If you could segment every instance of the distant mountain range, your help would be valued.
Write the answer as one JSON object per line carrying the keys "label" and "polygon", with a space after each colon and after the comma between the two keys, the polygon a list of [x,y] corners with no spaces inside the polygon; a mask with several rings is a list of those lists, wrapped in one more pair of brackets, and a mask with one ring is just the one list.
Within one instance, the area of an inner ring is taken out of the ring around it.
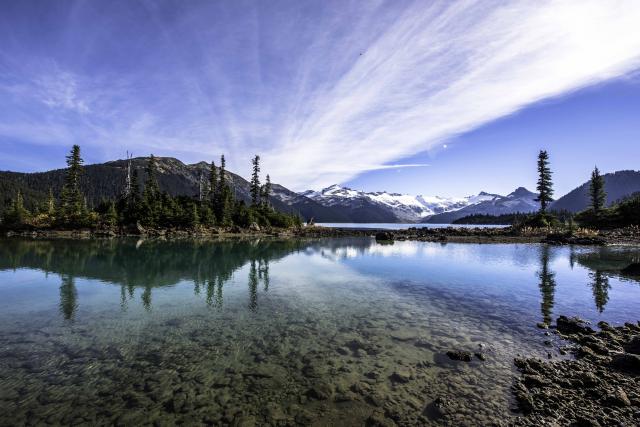
{"label": "distant mountain range", "polygon": [[[522,187],[505,196],[483,192],[477,195],[459,198],[448,198],[436,196],[412,195],[384,192],[364,192],[337,185],[333,185],[320,191],[308,191],[297,193],[274,183],[271,202],[276,209],[286,212],[297,213],[307,220],[312,218],[317,222],[394,223],[449,223],[465,216],[476,214],[498,215],[519,212],[532,212],[537,210],[536,194]],[[0,212],[19,190],[25,195],[26,206],[30,208],[46,199],[50,187],[58,194],[64,181],[64,169],[35,173],[0,172]],[[123,193],[127,163],[124,159],[98,164],[86,165],[81,186],[89,204],[94,206],[104,199],[112,199]],[[194,164],[185,164],[174,158],[162,157],[158,159],[159,186],[170,194],[197,197],[201,177],[206,181],[209,171],[209,164],[202,162]],[[608,204],[640,190],[640,171],[622,171],[604,175]],[[564,209],[577,212],[588,207],[588,181],[551,204],[551,209]],[[227,171],[226,177],[236,198],[249,202],[249,182],[238,175]],[[133,158],[131,166],[139,171],[140,180],[144,182],[144,169],[148,158]]]}
{"label": "distant mountain range", "polygon": [[495,196],[483,192],[476,196],[471,196],[463,198],[446,198],[435,196],[413,196],[404,194],[383,192],[364,192],[337,185],[333,185],[319,192],[310,190],[300,194],[326,207],[338,209],[354,219],[354,222],[404,222],[408,223],[419,222],[432,216],[461,209],[469,205],[492,199]]}
{"label": "distant mountain range", "polygon": [[537,194],[530,191],[523,187],[519,187],[513,192],[505,196],[483,193],[489,197],[475,203],[471,203],[461,209],[434,215],[422,221],[428,223],[451,223],[456,220],[466,216],[478,214],[489,215],[499,215],[519,212],[523,213],[536,212],[539,208],[539,203],[535,201]]}

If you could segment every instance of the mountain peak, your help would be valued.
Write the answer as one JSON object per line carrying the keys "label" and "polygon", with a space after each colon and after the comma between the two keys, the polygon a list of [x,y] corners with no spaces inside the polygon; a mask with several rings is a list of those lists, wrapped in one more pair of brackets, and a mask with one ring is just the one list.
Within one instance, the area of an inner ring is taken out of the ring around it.
{"label": "mountain peak", "polygon": [[[333,184],[328,187],[322,189],[321,192],[321,193],[325,193],[343,189],[339,184]],[[348,188],[343,188],[346,189]]]}
{"label": "mountain peak", "polygon": [[521,186],[522,187],[519,187],[507,196],[508,197],[522,197],[537,196],[536,194]]}

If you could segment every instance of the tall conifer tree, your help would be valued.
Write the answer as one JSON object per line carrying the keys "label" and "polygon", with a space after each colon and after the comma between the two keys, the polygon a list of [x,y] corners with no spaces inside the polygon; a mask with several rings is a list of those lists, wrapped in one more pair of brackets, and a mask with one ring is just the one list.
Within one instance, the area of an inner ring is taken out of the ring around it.
{"label": "tall conifer tree", "polygon": [[269,207],[271,205],[270,204],[269,200],[272,189],[270,178],[269,174],[266,175],[265,183],[262,188],[262,202],[265,207]]}
{"label": "tall conifer tree", "polygon": [[553,195],[552,181],[551,177],[552,173],[549,167],[549,157],[547,152],[543,150],[539,152],[537,165],[538,173],[537,190],[539,194],[536,201],[540,202],[540,212],[545,213],[548,205],[553,201],[552,195]]}
{"label": "tall conifer tree", "polygon": [[250,190],[252,205],[257,207],[261,201],[261,187],[259,177],[260,168],[259,163],[260,158],[257,154],[252,161],[252,175],[250,185]]}
{"label": "tall conifer tree", "polygon": [[218,223],[224,225],[229,225],[231,222],[231,213],[232,199],[231,192],[227,184],[225,169],[226,163],[224,155],[222,155],[220,161],[220,169],[218,179],[218,188],[216,192],[216,201],[214,206],[215,214]]}
{"label": "tall conifer tree", "polygon": [[218,187],[218,179],[216,167],[214,161],[212,161],[211,164],[210,168],[209,187],[209,197],[212,202],[216,201],[215,200],[216,194]]}
{"label": "tall conifer tree", "polygon": [[83,160],[80,153],[80,146],[74,145],[69,155],[66,156],[67,168],[66,174],[61,196],[61,209],[64,222],[74,222],[81,221],[83,216],[86,212],[85,200],[80,189],[80,181],[83,170],[82,169]]}
{"label": "tall conifer tree", "polygon": [[144,192],[144,196],[145,200],[150,200],[154,199],[158,196],[159,192],[159,186],[157,178],[157,163],[155,158],[153,154],[151,154],[147,163],[146,169],[145,170],[146,174],[146,178]]}
{"label": "tall conifer tree", "polygon": [[592,173],[590,183],[590,190],[589,188],[591,202],[591,206],[595,214],[599,215],[604,207],[606,202],[605,182],[603,177],[600,173],[599,169],[595,167]]}

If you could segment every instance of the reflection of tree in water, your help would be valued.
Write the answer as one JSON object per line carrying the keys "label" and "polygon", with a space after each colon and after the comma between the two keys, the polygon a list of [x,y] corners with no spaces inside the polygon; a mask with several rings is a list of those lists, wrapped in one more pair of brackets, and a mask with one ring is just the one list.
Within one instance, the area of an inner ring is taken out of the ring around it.
{"label": "reflection of tree in water", "polygon": [[128,306],[127,299],[127,287],[124,285],[120,285],[120,306],[122,311],[126,311]]}
{"label": "reflection of tree in water", "polygon": [[593,294],[596,307],[600,313],[602,313],[609,299],[608,292],[611,288],[608,277],[604,273],[600,271],[596,271],[589,274],[592,279],[591,286]]}
{"label": "reflection of tree in water", "polygon": [[541,267],[538,276],[540,281],[539,286],[542,298],[541,307],[541,311],[544,323],[551,324],[551,318],[554,302],[555,286],[556,286],[554,273],[550,271],[549,266],[550,255],[548,246],[545,245],[541,247],[541,261],[540,259]]}
{"label": "reflection of tree in water", "polygon": [[257,310],[257,304],[258,304],[257,300],[258,296],[257,294],[258,280],[258,275],[256,267],[256,263],[255,260],[251,260],[250,265],[249,276],[248,280],[249,292],[249,309],[253,311]]}
{"label": "reflection of tree in water", "polygon": [[145,286],[143,293],[141,295],[141,300],[142,304],[145,309],[145,310],[149,311],[151,310],[152,300],[152,287],[150,286]]}
{"label": "reflection of tree in water", "polygon": [[570,246],[569,252],[570,250],[569,257],[569,264],[571,269],[573,270],[575,266],[576,258],[576,252],[574,247],[572,246]]}
{"label": "reflection of tree in water", "polygon": [[[153,288],[174,285],[183,281],[194,281],[194,292],[204,292],[207,304],[218,307],[222,306],[223,285],[231,279],[234,273],[248,263],[257,263],[251,272],[250,290],[252,307],[257,307],[257,288],[261,279],[264,291],[268,291],[270,285],[269,262],[282,258],[292,253],[310,250],[338,249],[347,246],[361,252],[372,244],[369,240],[337,241],[263,240],[259,242],[247,240],[176,240],[172,241],[123,239],[103,240],[43,240],[11,239],[0,244],[0,270],[22,268],[38,269],[46,273],[55,273],[70,279],[80,277],[121,285],[120,304],[123,310],[128,309],[128,302],[134,298],[136,288],[142,289],[142,305],[147,309],[151,309]],[[74,288],[62,286],[61,291],[61,310],[63,305],[62,300],[73,301],[77,305],[76,293],[67,294]],[[65,310],[66,314],[74,310]]]}
{"label": "reflection of tree in water", "polygon": [[215,280],[208,280],[206,288],[206,295],[205,300],[208,306],[216,307],[217,308],[221,308],[223,304],[223,294],[222,292],[224,281],[220,276]]}
{"label": "reflection of tree in water", "polygon": [[[268,290],[269,282],[268,265],[270,259],[277,259],[308,247],[309,242],[291,241],[261,241],[259,245],[249,241],[175,241],[171,242],[123,240],[105,241],[60,241],[56,240],[38,241],[14,239],[0,246],[0,270],[9,268],[28,267],[63,275],[67,282],[78,276],[120,284],[120,305],[122,310],[128,310],[128,302],[136,296],[135,288],[143,288],[140,297],[142,305],[146,310],[151,310],[153,288],[173,285],[184,280],[193,280],[196,295],[204,293],[207,304],[220,308],[223,303],[223,285],[232,278],[234,272],[251,261],[259,263],[251,278],[251,307],[255,309],[257,304],[256,274],[264,284],[264,289]],[[73,285],[62,285],[60,309],[66,318],[72,318],[77,299]]]}
{"label": "reflection of tree in water", "polygon": [[264,290],[266,292],[268,291],[270,282],[269,273],[269,261],[267,260],[259,260],[258,271],[259,279],[263,280]]}
{"label": "reflection of tree in water", "polygon": [[75,313],[78,307],[77,298],[77,291],[75,285],[75,277],[64,275],[61,276],[60,295],[60,301],[59,306],[60,312],[65,320],[73,321],[75,317]]}

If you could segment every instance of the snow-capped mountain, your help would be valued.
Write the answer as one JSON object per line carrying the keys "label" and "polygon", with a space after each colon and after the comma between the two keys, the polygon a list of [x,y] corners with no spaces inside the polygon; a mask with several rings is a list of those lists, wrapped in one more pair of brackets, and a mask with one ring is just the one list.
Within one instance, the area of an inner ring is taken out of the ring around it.
{"label": "snow-capped mountain", "polygon": [[530,191],[523,187],[519,187],[513,192],[506,196],[494,195],[487,195],[492,197],[472,203],[460,209],[435,215],[428,218],[422,222],[435,223],[450,223],[458,219],[469,215],[480,214],[497,215],[514,213],[518,212],[525,213],[533,212],[539,210],[539,203],[535,201],[537,194]]}
{"label": "snow-capped mountain", "polygon": [[[356,212],[360,213],[361,217],[375,217],[377,221],[394,222],[419,222],[431,216],[461,209],[470,205],[492,200],[499,196],[482,192],[475,196],[460,198],[447,198],[436,196],[425,196],[421,195],[415,196],[397,193],[379,192],[364,192],[337,185],[333,185],[320,191],[307,191],[300,194],[317,202],[324,206],[338,208],[351,213],[350,217],[357,217]],[[361,222],[365,222],[364,218]]]}

